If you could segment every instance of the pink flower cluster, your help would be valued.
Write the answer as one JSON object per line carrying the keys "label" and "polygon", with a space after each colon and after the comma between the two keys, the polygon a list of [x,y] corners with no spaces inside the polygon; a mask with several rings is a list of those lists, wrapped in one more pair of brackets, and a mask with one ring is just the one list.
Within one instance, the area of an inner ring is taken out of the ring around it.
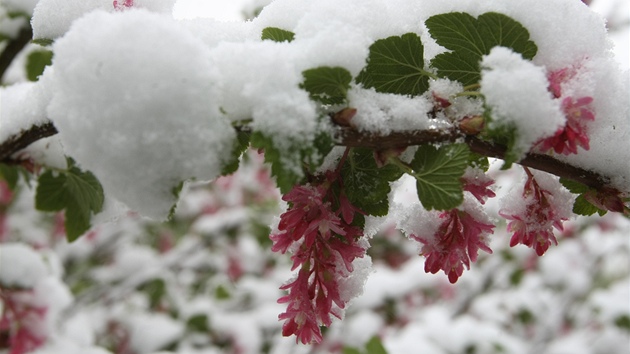
{"label": "pink flower cluster", "polygon": [[410,234],[411,238],[423,244],[420,254],[427,257],[425,264],[425,271],[434,274],[441,270],[447,275],[450,282],[454,284],[463,273],[464,266],[470,270],[470,263],[477,260],[479,249],[491,254],[492,250],[487,246],[487,236],[493,232],[494,226],[481,221],[466,210],[453,209],[441,213],[439,217],[442,221],[436,233],[427,237]]}
{"label": "pink flower cluster", "polygon": [[345,306],[347,299],[342,298],[340,291],[340,283],[353,269],[352,261],[365,255],[365,249],[356,242],[362,235],[362,229],[351,225],[357,210],[341,191],[333,208],[333,195],[330,186],[332,176],[320,186],[307,185],[295,187],[282,198],[291,204],[289,210],[282,214],[277,233],[273,233],[270,237],[273,242],[272,250],[284,253],[288,250],[292,251],[293,269],[299,268],[297,276],[294,280],[282,286],[281,289],[288,290],[288,294],[277,301],[288,304],[287,311],[279,315],[279,319],[284,320],[283,331],[284,336],[295,334],[301,343],[321,342],[322,338],[320,326],[330,326],[333,316],[341,319],[341,311]]}
{"label": "pink flower cluster", "polygon": [[33,297],[32,290],[24,290],[0,289],[0,297],[3,307],[2,317],[0,317],[0,333],[7,333],[9,338],[9,354],[21,354],[30,352],[43,345],[47,339],[46,332],[43,328],[47,311],[47,307],[41,307],[34,305],[32,299]]}
{"label": "pink flower cluster", "polygon": [[532,248],[536,251],[537,255],[542,256],[548,249],[552,243],[557,244],[557,240],[554,235],[553,230],[554,227],[559,230],[563,230],[563,221],[568,219],[563,211],[561,211],[561,206],[552,202],[554,197],[552,191],[541,187],[530,170],[524,167],[527,174],[527,179],[524,185],[521,203],[524,202],[525,206],[522,210],[510,211],[503,209],[499,211],[499,214],[510,221],[507,227],[508,231],[513,233],[510,242],[510,246],[512,247],[520,243]]}
{"label": "pink flower cluster", "polygon": [[586,96],[577,98],[569,96],[563,96],[562,85],[575,75],[575,71],[566,68],[550,73],[548,77],[549,83],[549,89],[552,93],[554,98],[561,99],[562,109],[567,119],[564,127],[557,130],[553,136],[543,139],[536,144],[543,153],[552,149],[557,153],[566,155],[578,153],[577,147],[580,146],[587,151],[590,148],[586,122],[595,120],[595,118],[591,104],[594,101],[592,97]]}

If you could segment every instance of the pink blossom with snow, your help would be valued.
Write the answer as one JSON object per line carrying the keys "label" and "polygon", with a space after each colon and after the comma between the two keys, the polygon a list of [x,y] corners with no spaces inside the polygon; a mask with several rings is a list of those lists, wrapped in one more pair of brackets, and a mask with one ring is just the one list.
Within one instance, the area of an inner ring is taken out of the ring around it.
{"label": "pink blossom with snow", "polygon": [[479,216],[473,214],[464,209],[456,209],[442,212],[439,217],[443,220],[434,235],[420,235],[410,234],[411,238],[423,244],[420,254],[427,257],[425,264],[425,271],[434,274],[441,270],[447,275],[450,282],[454,284],[463,273],[464,266],[470,270],[470,263],[476,261],[480,249],[488,253],[493,253],[488,246],[488,235],[493,233],[494,225],[489,224],[487,220],[479,220]]}

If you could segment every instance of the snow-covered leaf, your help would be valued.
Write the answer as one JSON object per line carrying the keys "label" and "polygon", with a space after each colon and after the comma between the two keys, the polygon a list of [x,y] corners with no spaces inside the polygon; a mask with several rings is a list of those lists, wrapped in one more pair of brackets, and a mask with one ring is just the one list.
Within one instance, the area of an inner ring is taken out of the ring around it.
{"label": "snow-covered leaf", "polygon": [[529,39],[529,32],[520,23],[505,15],[493,12],[485,13],[476,18],[467,13],[453,12],[432,16],[425,23],[431,35],[438,44],[453,52],[439,54],[431,61],[431,65],[437,68],[440,74],[452,80],[460,81],[464,85],[470,85],[478,82],[480,78],[479,73],[479,63],[483,55],[489,54],[491,49],[496,46],[508,47],[520,54],[526,59],[532,59],[538,50],[534,42]]}
{"label": "snow-covered leaf", "polygon": [[343,104],[346,100],[347,91],[350,87],[352,76],[349,71],[341,67],[320,67],[303,71],[304,81],[300,86],[308,92],[311,99],[318,101],[324,104]]}

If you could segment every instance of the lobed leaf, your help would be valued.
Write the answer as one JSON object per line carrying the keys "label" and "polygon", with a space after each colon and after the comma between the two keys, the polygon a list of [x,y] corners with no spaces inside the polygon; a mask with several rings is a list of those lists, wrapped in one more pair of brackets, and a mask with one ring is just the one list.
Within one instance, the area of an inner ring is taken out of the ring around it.
{"label": "lobed leaf", "polygon": [[537,47],[534,42],[530,40],[528,30],[518,22],[508,16],[494,12],[485,13],[476,18],[467,13],[453,12],[432,16],[424,22],[430,34],[438,44],[452,51],[438,55],[431,61],[431,66],[437,68],[440,75],[460,82],[465,86],[477,83],[480,78],[480,69],[479,64],[483,56],[489,54],[491,49],[497,46],[507,47],[520,54],[526,59],[532,59],[537,52]]}
{"label": "lobed leaf", "polygon": [[420,37],[414,33],[408,33],[401,36],[394,36],[375,41],[370,47],[367,65],[355,80],[367,88],[373,88],[378,92],[415,96],[420,95],[428,90],[428,83],[429,73],[424,70],[423,47]]}
{"label": "lobed leaf", "polygon": [[424,145],[419,147],[411,164],[414,171],[413,175],[416,179],[416,183],[418,196],[424,207],[428,210],[434,209],[441,210],[446,210],[454,208],[461,204],[463,200],[463,191],[460,179],[468,165],[469,157],[469,148],[464,144],[452,144],[437,148],[431,145]]}
{"label": "lobed leaf", "polygon": [[71,159],[68,159],[68,169],[64,171],[58,171],[48,170],[39,177],[35,201],[36,209],[43,211],[59,211],[65,209],[65,226],[67,238],[70,242],[75,240],[89,229],[92,212],[96,214],[102,210],[104,199],[103,189],[96,177],[90,172],[85,172],[76,167]]}

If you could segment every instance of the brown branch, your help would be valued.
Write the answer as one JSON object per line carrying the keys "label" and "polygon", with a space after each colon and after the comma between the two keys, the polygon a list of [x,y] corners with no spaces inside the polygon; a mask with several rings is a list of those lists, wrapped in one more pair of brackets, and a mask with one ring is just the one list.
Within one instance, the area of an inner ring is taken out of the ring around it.
{"label": "brown branch", "polygon": [[[460,140],[466,143],[473,152],[485,156],[504,159],[507,150],[505,146],[492,144],[481,140],[473,136],[467,136],[455,129],[445,130],[427,130],[407,132],[396,132],[384,136],[362,133],[351,128],[344,127],[339,128],[338,139],[340,145],[355,147],[367,147],[375,149],[384,149],[443,142],[454,142]],[[546,172],[575,181],[599,190],[610,182],[610,178],[588,170],[574,166],[548,155],[536,154],[527,154],[518,164]]]}
{"label": "brown branch", "polygon": [[33,35],[31,27],[29,23],[28,25],[22,28],[16,38],[10,40],[8,44],[5,48],[0,55],[0,83],[4,75],[4,74],[11,64],[15,58],[30,41]]}
{"label": "brown branch", "polygon": [[5,141],[0,143],[0,162],[9,163],[11,162],[11,156],[15,153],[25,148],[35,142],[44,138],[57,134],[57,130],[51,121],[38,126],[33,126],[27,130],[23,130],[20,134],[12,136]]}

